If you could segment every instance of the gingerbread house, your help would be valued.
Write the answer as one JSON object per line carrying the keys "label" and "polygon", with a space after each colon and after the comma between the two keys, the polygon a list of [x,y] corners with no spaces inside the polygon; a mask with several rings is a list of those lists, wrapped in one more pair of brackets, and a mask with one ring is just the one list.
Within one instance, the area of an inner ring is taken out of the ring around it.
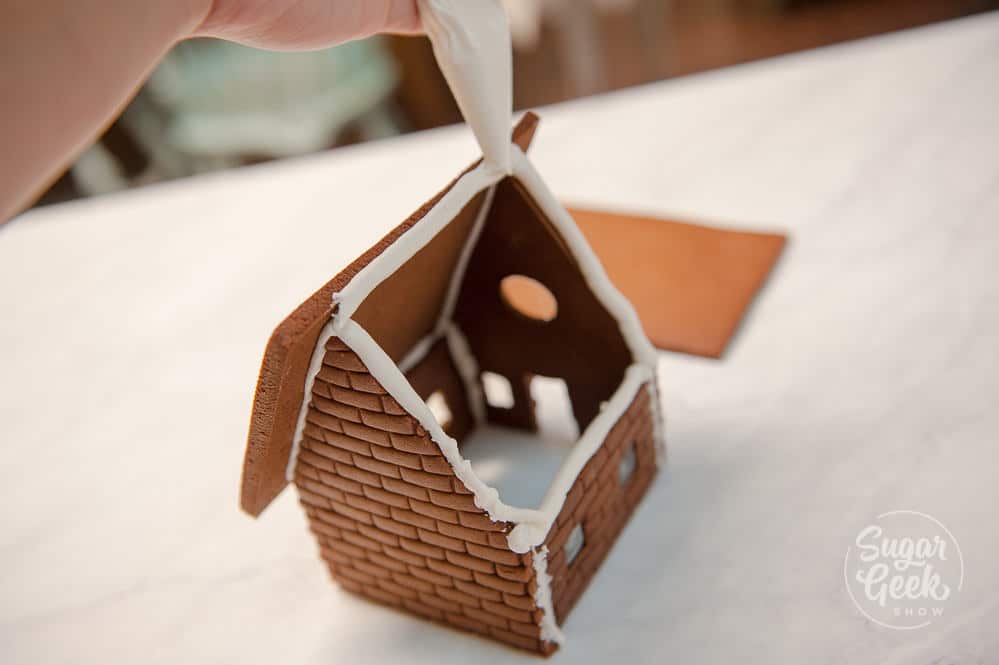
{"label": "gingerbread house", "polygon": [[[529,113],[515,129],[510,175],[478,162],[307,300],[276,329],[267,347],[258,384],[244,466],[242,507],[257,516],[290,482],[294,484],[329,573],[344,589],[377,602],[541,654],[550,654],[564,638],[560,629],[652,480],[664,448],[655,374],[656,354],[628,301],[616,290],[567,211],[554,198],[524,154],[538,120]],[[511,431],[532,432],[538,427],[531,384],[538,376],[561,379],[580,435],[564,452],[534,505],[522,505],[507,490],[494,488],[486,465],[468,453],[473,442]]]}

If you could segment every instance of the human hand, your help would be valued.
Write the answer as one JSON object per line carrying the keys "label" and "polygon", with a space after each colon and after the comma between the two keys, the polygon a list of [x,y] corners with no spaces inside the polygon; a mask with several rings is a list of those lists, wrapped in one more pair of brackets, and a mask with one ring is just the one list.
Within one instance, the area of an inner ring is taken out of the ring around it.
{"label": "human hand", "polygon": [[252,46],[277,50],[304,50],[321,48],[382,32],[407,34],[420,32],[420,20],[416,0],[206,0],[209,5],[203,19],[194,30],[193,36],[216,37]]}
{"label": "human hand", "polygon": [[[56,177],[117,114],[159,60],[179,40],[197,36],[216,37],[272,50],[300,50],[317,49],[382,32],[413,33],[421,30],[416,0],[91,0],[87,2],[66,2],[62,0],[14,0],[10,9],[5,3],[0,29],[0,88],[14,102],[0,105],[0,139],[5,159],[0,159],[0,224],[24,207]],[[67,112],[65,100],[72,100],[72,112]]]}

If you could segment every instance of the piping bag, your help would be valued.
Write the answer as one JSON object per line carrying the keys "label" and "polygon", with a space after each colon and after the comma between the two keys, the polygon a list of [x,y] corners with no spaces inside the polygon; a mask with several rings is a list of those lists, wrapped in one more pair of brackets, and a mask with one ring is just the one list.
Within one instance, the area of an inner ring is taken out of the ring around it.
{"label": "piping bag", "polygon": [[[787,239],[783,234],[725,230],[687,222],[574,208],[569,210],[613,282],[635,308],[646,334],[657,348],[716,358],[721,357],[783,250]],[[466,121],[474,133],[488,168],[506,176],[512,174],[510,131],[512,123],[512,50],[507,16],[497,0],[418,0],[419,13],[439,66]],[[509,295],[529,300],[529,293]]]}
{"label": "piping bag", "polygon": [[505,12],[496,0],[419,0],[418,6],[425,31],[430,39],[437,62],[467,123],[471,128],[482,151],[484,161],[491,170],[507,175],[512,172],[510,152],[510,128],[512,124],[512,54],[509,28]]}

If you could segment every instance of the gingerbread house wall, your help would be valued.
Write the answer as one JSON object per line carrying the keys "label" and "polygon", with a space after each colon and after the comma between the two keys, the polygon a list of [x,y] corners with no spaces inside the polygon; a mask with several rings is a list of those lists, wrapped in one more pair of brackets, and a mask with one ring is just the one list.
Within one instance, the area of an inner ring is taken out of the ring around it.
{"label": "gingerbread house wall", "polygon": [[[653,414],[649,386],[643,386],[631,404],[608,434],[598,451],[586,464],[571,489],[556,521],[545,541],[548,552],[548,570],[552,580],[551,588],[556,621],[562,624],[605,558],[654,478],[657,469]],[[583,525],[584,543],[571,563],[567,562],[566,544],[576,525]],[[619,476],[621,460],[632,445],[635,451],[633,471],[624,483]]]}
{"label": "gingerbread house wall", "polygon": [[[471,257],[459,293],[453,318],[465,336],[480,369],[502,375],[509,381],[514,399],[513,409],[488,409],[488,419],[499,424],[531,430],[536,426],[529,382],[533,374],[564,379],[579,430],[583,431],[622,382],[625,371],[634,357],[625,341],[619,323],[593,292],[577,261],[564,240],[528,192],[517,180],[509,176],[497,184],[493,201]],[[522,275],[538,281],[548,289],[557,302],[557,315],[550,321],[537,321],[515,310],[503,298],[499,284],[510,275]]]}
{"label": "gingerbread house wall", "polygon": [[332,576],[346,589],[367,598],[467,631],[479,633],[521,648],[542,653],[552,652],[554,644],[540,640],[541,612],[533,601],[536,588],[532,555],[510,552],[506,537],[511,524],[491,521],[479,508],[424,429],[392,399],[355,354],[335,337],[327,342],[321,370],[315,379],[294,476],[311,528]]}

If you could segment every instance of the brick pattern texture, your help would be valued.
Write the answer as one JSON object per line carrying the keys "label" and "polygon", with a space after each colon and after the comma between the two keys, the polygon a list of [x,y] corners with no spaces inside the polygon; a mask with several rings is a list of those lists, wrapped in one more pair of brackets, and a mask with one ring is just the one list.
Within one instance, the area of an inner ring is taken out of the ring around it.
{"label": "brick pattern texture", "polygon": [[[509,550],[506,536],[512,524],[493,521],[474,504],[473,498],[425,431],[370,374],[357,355],[337,338],[330,338],[313,388],[294,479],[319,550],[333,578],[348,590],[379,603],[548,656],[557,646],[540,639],[541,610],[535,604],[536,581],[531,554],[517,554]],[[547,540],[557,620],[560,624],[594,573],[653,476],[655,466],[647,392],[643,389],[603,446],[583,470]],[[562,549],[570,527],[582,520],[588,541],[576,560],[568,567]],[[635,441],[638,465],[629,486],[617,487],[617,466],[621,453]]]}
{"label": "brick pattern texture", "polygon": [[541,611],[534,604],[535,578],[531,556],[511,552],[505,539],[511,524],[491,521],[479,508],[424,429],[390,397],[357,357],[337,338],[328,341],[322,366],[315,381],[294,476],[301,500],[329,571],[343,587],[372,600],[535,652],[548,653],[554,646],[539,639]]}
{"label": "brick pattern texture", "polygon": [[[562,624],[605,558],[656,474],[657,466],[649,388],[643,387],[616,425],[612,428],[600,449],[586,464],[567,496],[566,501],[545,543],[549,550],[548,569],[552,579],[552,595],[557,623]],[[582,524],[584,543],[572,563],[567,563],[565,546],[571,532],[578,524]],[[633,445],[635,453],[635,466],[630,476],[623,483],[619,476],[621,459]]]}

